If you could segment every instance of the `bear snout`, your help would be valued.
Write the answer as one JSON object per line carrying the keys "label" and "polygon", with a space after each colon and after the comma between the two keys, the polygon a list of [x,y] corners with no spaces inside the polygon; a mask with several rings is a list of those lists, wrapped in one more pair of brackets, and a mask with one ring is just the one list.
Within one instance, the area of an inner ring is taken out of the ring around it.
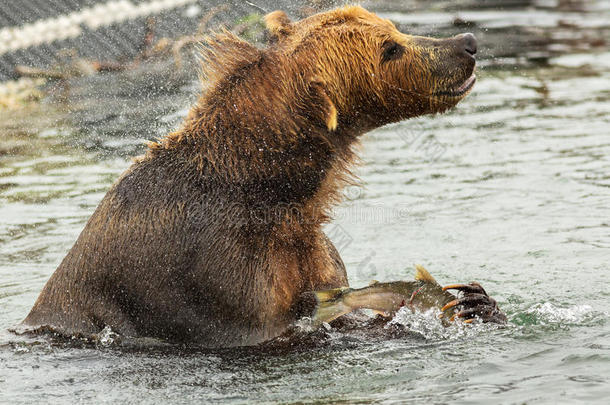
{"label": "bear snout", "polygon": [[463,33],[465,34],[460,34],[456,36],[460,45],[465,52],[470,55],[475,55],[477,52],[477,41],[475,36],[471,33]]}

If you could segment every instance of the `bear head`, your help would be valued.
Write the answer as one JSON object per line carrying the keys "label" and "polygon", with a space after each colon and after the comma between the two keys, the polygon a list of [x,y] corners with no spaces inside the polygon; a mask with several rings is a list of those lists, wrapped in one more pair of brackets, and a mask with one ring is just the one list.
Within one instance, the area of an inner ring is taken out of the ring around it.
{"label": "bear head", "polygon": [[282,58],[291,59],[305,80],[310,82],[320,94],[329,130],[333,130],[344,125],[362,133],[382,125],[429,113],[442,112],[454,106],[469,93],[475,82],[475,66],[476,40],[472,34],[462,34],[451,38],[441,39],[407,35],[399,32],[391,21],[382,18],[358,6],[349,6],[314,15],[297,22],[292,22],[283,11],[276,11],[266,15],[265,21],[273,44],[270,48]]}

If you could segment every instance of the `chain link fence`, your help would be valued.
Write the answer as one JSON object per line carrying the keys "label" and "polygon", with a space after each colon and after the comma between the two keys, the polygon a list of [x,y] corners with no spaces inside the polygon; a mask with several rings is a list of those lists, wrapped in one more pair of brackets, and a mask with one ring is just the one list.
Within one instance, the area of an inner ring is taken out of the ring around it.
{"label": "chain link fence", "polygon": [[[114,63],[132,60],[144,51],[146,47],[162,38],[171,40],[197,31],[202,23],[202,19],[211,26],[217,26],[223,23],[233,24],[255,13],[261,15],[266,12],[281,8],[296,15],[305,8],[320,8],[334,5],[334,1],[291,2],[283,0],[277,1],[258,0],[250,1],[172,0],[0,0],[0,82],[17,78],[21,69],[43,69],[66,64],[68,59],[80,58],[97,62],[108,67]],[[211,9],[216,11],[210,16]]]}

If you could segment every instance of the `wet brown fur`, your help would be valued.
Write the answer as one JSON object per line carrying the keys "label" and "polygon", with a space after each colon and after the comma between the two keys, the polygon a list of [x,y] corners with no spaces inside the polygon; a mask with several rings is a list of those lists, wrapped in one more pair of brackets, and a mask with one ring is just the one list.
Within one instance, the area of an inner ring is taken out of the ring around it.
{"label": "wet brown fur", "polygon": [[[331,207],[339,201],[341,187],[352,178],[348,168],[356,159],[354,151],[359,135],[384,124],[427,113],[442,111],[456,104],[461,97],[434,95],[435,91],[454,88],[469,76],[473,67],[466,62],[445,62],[456,53],[451,41],[407,36],[398,32],[391,23],[359,7],[345,7],[293,23],[280,11],[266,16],[272,44],[261,50],[225,31],[211,36],[202,50],[203,74],[207,88],[179,130],[149,145],[149,150],[130,167],[109,190],[76,242],[44,288],[23,325],[28,328],[47,327],[68,335],[97,333],[107,325],[122,335],[151,336],[174,341],[196,342],[209,347],[255,344],[278,335],[294,321],[295,308],[302,292],[348,286],[345,269],[337,251],[321,230]],[[402,45],[400,59],[385,61],[384,48],[394,40]]]}

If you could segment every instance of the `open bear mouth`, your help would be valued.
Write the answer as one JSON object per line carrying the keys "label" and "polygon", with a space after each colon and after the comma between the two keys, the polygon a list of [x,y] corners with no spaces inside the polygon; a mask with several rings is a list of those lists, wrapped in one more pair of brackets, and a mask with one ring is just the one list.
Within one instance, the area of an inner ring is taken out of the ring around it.
{"label": "open bear mouth", "polygon": [[469,91],[473,86],[476,80],[476,75],[473,73],[470,77],[463,82],[457,89],[453,90],[447,90],[436,92],[435,95],[439,96],[443,96],[458,97],[463,95]]}

